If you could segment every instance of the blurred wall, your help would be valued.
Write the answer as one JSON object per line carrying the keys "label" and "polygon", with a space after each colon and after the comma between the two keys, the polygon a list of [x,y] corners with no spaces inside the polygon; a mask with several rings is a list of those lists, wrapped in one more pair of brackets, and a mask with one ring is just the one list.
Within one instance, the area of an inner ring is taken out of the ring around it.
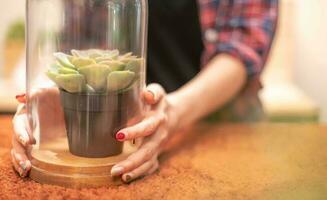
{"label": "blurred wall", "polygon": [[296,33],[294,39],[295,43],[294,56],[295,54],[294,67],[294,78],[296,83],[309,95],[316,101],[321,109],[322,120],[327,122],[327,19],[327,0],[317,0],[313,1],[305,0],[291,0],[295,2],[295,19],[294,27]]}
{"label": "blurred wall", "polygon": [[[267,100],[281,103],[288,108],[294,106],[294,110],[301,112],[310,110],[315,111],[314,107],[311,102],[318,105],[321,115],[321,120],[327,122],[327,93],[325,88],[327,85],[327,55],[325,55],[327,43],[327,10],[327,0],[317,0],[313,1],[305,0],[280,0],[279,24],[271,54],[262,77],[262,81],[264,85],[264,92]],[[271,100],[273,96],[275,100]]]}
{"label": "blurred wall", "polygon": [[3,64],[3,49],[5,36],[8,26],[16,20],[19,19],[24,19],[25,17],[25,1],[19,0],[10,0],[8,1],[4,0],[0,0],[0,24],[1,22],[0,31],[0,74]]}
{"label": "blurred wall", "polygon": [[[16,109],[17,101],[14,100],[15,95],[24,91],[25,79],[25,74],[24,76],[25,69],[24,60],[24,46],[23,41],[17,42],[9,41],[11,42],[5,41],[9,28],[10,27],[20,21],[24,21],[25,17],[25,0],[0,0],[0,24],[1,22],[0,31],[0,112],[12,112]],[[16,65],[20,65],[22,67],[12,67]]]}
{"label": "blurred wall", "polygon": [[273,46],[271,50],[270,55],[264,70],[262,77],[262,81],[265,87],[269,87],[278,84],[282,84],[292,81],[293,77],[294,65],[294,39],[295,35],[294,28],[294,20],[295,4],[297,0],[279,0],[280,2],[279,10],[278,25],[274,40]]}

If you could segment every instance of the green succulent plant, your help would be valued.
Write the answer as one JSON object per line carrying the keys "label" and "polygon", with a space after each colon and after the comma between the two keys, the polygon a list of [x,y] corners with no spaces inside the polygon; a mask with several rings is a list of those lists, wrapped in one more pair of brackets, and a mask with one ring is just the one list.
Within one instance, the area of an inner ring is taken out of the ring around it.
{"label": "green succulent plant", "polygon": [[58,87],[71,93],[79,93],[83,92],[90,93],[98,93],[115,92],[123,91],[131,87],[136,82],[140,75],[141,67],[143,64],[143,58],[139,58],[131,53],[120,55],[119,50],[107,50],[92,49],[88,50],[71,50],[71,55],[68,55],[61,52],[53,53],[56,61],[49,69],[46,74],[52,81],[56,83]]}

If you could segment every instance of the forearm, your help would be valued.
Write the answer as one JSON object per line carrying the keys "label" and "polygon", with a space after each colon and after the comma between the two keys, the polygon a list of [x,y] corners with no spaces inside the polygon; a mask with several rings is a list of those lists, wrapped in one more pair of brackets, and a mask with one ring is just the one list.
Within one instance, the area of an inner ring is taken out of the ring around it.
{"label": "forearm", "polygon": [[175,92],[168,95],[168,99],[173,109],[171,109],[171,114],[174,119],[173,126],[174,129],[182,128],[195,122],[220,108],[232,99],[243,87],[246,81],[246,71],[244,66],[238,59],[226,54],[222,54],[217,56],[191,81]]}

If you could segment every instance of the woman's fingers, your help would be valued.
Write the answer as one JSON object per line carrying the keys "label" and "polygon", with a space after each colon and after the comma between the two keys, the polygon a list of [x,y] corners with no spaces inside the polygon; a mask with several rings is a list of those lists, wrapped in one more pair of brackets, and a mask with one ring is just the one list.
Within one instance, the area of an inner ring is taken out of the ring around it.
{"label": "woman's fingers", "polygon": [[27,115],[25,114],[18,114],[14,117],[13,122],[13,124],[14,132],[16,140],[20,142],[22,145],[26,147],[27,146],[35,143],[35,139],[29,134],[28,129],[28,124]]}
{"label": "woman's fingers", "polygon": [[159,113],[151,116],[145,119],[141,122],[133,126],[120,130],[116,135],[116,139],[120,141],[125,141],[139,138],[148,136],[152,134],[157,130],[161,123],[165,121],[166,119],[165,115],[163,113]]}
{"label": "woman's fingers", "polygon": [[117,176],[122,175],[122,179],[126,182],[129,182],[141,176],[153,173],[158,169],[158,165],[157,156],[160,151],[160,146],[161,142],[165,139],[165,134],[161,135],[160,125],[166,121],[167,117],[165,113],[159,110],[164,110],[162,100],[166,94],[165,90],[158,84],[150,84],[147,88],[142,94],[145,102],[146,103],[153,106],[152,109],[153,113],[152,113],[145,119],[141,122],[133,126],[123,129],[116,134],[117,140],[122,141],[130,140],[142,137],[146,137],[146,140],[138,151],[129,156],[127,159],[121,162],[114,166],[111,170],[111,176]]}
{"label": "woman's fingers", "polygon": [[21,177],[26,177],[31,168],[31,164],[29,160],[22,161],[23,159],[21,155],[16,153],[15,154],[15,150],[12,150],[11,153],[12,159],[12,163],[16,171],[18,172]]}
{"label": "woman's fingers", "polygon": [[144,163],[144,164],[133,170],[132,171],[125,174],[123,174],[122,178],[124,182],[128,183],[129,182],[143,176],[148,175],[149,175],[151,170],[152,172],[154,167],[158,167],[158,162],[156,158],[154,158],[150,160]]}
{"label": "woman's fingers", "polygon": [[166,94],[165,90],[164,89],[161,85],[157,84],[151,84],[147,87],[146,91],[144,91],[143,95],[144,99],[147,104],[154,105],[160,102],[160,101]]}
{"label": "woman's fingers", "polygon": [[148,142],[141,146],[141,148],[136,152],[131,155],[125,160],[119,163],[112,168],[111,173],[112,176],[118,176],[131,171],[137,168],[154,157],[156,157],[157,152],[159,145],[158,143],[154,142],[150,141],[152,142]]}
{"label": "woman's fingers", "polygon": [[21,94],[17,95],[16,96],[16,100],[20,103],[21,103],[25,104],[26,102],[26,93]]}
{"label": "woman's fingers", "polygon": [[[166,116],[163,112],[153,111],[154,114],[150,115],[150,117],[148,117],[141,122],[133,126],[120,130],[116,135],[116,139],[120,141],[123,141],[135,139],[141,137],[145,137],[150,135],[154,133],[157,129],[160,124],[166,120]],[[144,93],[144,97],[146,102],[153,105],[158,104],[166,94],[163,88],[158,84],[150,84],[147,88],[147,89]]]}
{"label": "woman's fingers", "polygon": [[25,122],[26,116],[25,114],[19,114],[14,117],[13,124],[14,132],[16,140],[20,142],[23,146],[27,146],[30,142],[30,140],[29,135],[25,126]]}
{"label": "woman's fingers", "polygon": [[28,173],[31,168],[31,164],[27,157],[25,148],[14,138],[12,142],[13,148],[11,152],[12,156],[12,160],[14,167],[22,177],[28,176],[27,175]]}
{"label": "woman's fingers", "polygon": [[157,159],[156,160],[156,161],[152,167],[147,171],[146,175],[150,175],[157,171],[159,168],[159,163]]}
{"label": "woman's fingers", "polygon": [[11,151],[11,155],[12,163],[15,169],[19,174],[23,174],[23,170],[22,169],[19,165],[18,163],[18,159],[17,159],[13,149]]}

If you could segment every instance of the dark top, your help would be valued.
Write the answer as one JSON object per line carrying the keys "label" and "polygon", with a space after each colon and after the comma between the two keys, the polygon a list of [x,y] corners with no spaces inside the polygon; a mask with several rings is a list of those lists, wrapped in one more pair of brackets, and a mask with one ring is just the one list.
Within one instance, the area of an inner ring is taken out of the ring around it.
{"label": "dark top", "polygon": [[147,82],[150,83],[155,82],[160,84],[169,92],[176,90],[194,77],[200,70],[200,60],[203,49],[200,24],[199,21],[198,9],[196,0],[149,0],[149,20],[148,55]]}

